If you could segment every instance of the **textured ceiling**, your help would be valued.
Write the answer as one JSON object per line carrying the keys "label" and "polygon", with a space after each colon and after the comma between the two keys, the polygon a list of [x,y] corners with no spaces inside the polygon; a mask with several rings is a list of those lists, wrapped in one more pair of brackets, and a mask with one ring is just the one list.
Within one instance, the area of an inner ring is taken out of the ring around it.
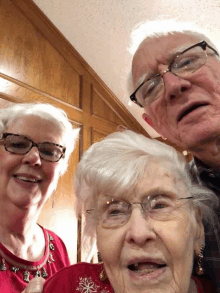
{"label": "textured ceiling", "polygon": [[152,137],[158,136],[155,132],[143,122],[141,116],[143,110],[134,104],[129,102],[128,93],[126,89],[126,77],[130,67],[131,62],[131,58],[127,50],[129,43],[129,34],[134,26],[138,23],[145,20],[154,20],[159,17],[168,18],[177,18],[181,21],[192,21],[207,31],[215,44],[220,46],[220,42],[219,38],[220,32],[220,0],[162,0],[59,0],[33,0],[38,6],[68,40],[111,90],[121,101]]}

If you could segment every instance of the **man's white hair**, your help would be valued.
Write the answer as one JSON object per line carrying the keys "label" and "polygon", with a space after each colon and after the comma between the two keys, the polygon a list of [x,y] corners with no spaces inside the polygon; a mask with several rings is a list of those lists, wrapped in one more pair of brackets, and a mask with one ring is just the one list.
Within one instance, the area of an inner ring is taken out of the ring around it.
{"label": "man's white hair", "polygon": [[[130,35],[130,44],[128,48],[129,53],[133,56],[142,42],[145,40],[159,39],[159,38],[177,33],[181,33],[187,35],[196,37],[198,40],[198,42],[204,40],[218,52],[218,49],[214,43],[206,36],[206,32],[197,26],[192,22],[180,22],[175,19],[167,19],[165,20],[160,20],[140,22],[135,26]],[[131,69],[129,73],[128,72],[127,83],[128,93],[130,94],[134,91],[134,87],[133,83]]]}

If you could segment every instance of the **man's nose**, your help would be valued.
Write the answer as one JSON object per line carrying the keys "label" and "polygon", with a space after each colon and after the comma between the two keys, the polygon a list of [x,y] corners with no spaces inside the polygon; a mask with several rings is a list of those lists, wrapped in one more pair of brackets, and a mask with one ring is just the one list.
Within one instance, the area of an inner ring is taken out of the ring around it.
{"label": "man's nose", "polygon": [[35,146],[33,146],[28,153],[24,155],[23,162],[25,164],[29,164],[39,167],[37,166],[41,166],[41,160],[38,148]]}
{"label": "man's nose", "polygon": [[180,98],[183,94],[184,92],[191,88],[191,84],[190,81],[176,75],[170,71],[169,70],[165,70],[167,71],[163,72],[163,76],[162,76],[164,84],[164,96],[167,101],[171,101]]}

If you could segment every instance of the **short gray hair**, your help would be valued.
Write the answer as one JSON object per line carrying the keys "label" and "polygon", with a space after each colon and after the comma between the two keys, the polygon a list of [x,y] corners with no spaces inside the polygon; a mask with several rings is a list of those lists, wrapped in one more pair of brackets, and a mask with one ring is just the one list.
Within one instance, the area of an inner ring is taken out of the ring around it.
{"label": "short gray hair", "polygon": [[85,238],[87,243],[95,237],[95,228],[96,226],[95,219],[89,218],[85,210],[92,208],[97,197],[100,193],[119,195],[134,188],[140,178],[151,166],[152,161],[156,161],[172,171],[173,176],[184,183],[191,196],[193,196],[193,207],[200,212],[204,221],[208,223],[211,218],[214,214],[214,207],[218,205],[218,200],[214,193],[209,190],[194,183],[191,178],[186,162],[183,156],[178,153],[174,148],[167,145],[156,140],[150,139],[129,130],[122,132],[116,132],[109,135],[100,142],[93,144],[84,154],[77,168],[75,176],[75,186],[77,201],[77,212],[85,214],[86,218],[84,232]]}
{"label": "short gray hair", "polygon": [[61,132],[63,141],[66,148],[65,156],[63,162],[61,171],[61,175],[64,174],[68,166],[68,162],[71,152],[72,154],[77,137],[78,137],[79,129],[73,129],[72,125],[69,121],[65,111],[50,104],[36,103],[22,103],[20,104],[16,104],[12,106],[5,108],[0,109],[0,136],[7,131],[8,127],[12,124],[15,119],[33,115],[49,121],[55,125],[59,130]]}
{"label": "short gray hair", "polygon": [[[207,37],[205,31],[200,28],[196,26],[194,22],[180,22],[173,19],[164,19],[166,20],[147,21],[141,22],[135,26],[130,35],[130,44],[128,48],[129,53],[133,56],[142,42],[149,39],[159,39],[159,38],[177,33],[181,33],[187,35],[196,37],[200,41],[205,40],[210,45],[218,51],[218,49],[214,43]],[[128,74],[127,86],[130,95],[134,89],[131,70]]]}

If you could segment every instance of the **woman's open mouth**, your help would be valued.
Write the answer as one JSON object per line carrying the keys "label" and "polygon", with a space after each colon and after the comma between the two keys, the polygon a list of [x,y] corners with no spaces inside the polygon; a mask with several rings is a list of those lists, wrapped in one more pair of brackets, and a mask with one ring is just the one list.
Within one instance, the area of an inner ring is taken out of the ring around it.
{"label": "woman's open mouth", "polygon": [[143,275],[150,274],[156,272],[162,268],[166,267],[167,265],[164,263],[145,262],[139,262],[141,263],[136,263],[129,265],[128,264],[128,269],[133,272],[139,274]]}

